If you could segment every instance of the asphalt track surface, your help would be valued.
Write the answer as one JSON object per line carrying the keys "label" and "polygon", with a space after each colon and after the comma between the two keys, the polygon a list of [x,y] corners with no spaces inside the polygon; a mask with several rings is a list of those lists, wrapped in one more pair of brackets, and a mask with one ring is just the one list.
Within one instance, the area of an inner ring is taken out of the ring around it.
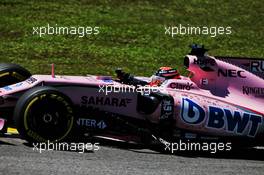
{"label": "asphalt track surface", "polygon": [[174,155],[164,154],[148,149],[136,146],[111,142],[100,145],[100,149],[97,151],[81,153],[73,151],[45,151],[40,153],[27,145],[25,141],[15,136],[0,136],[0,174],[64,174],[87,174],[91,175],[96,174],[111,174],[115,175],[130,174],[132,175],[137,174],[141,175],[148,174],[162,174],[166,175],[175,174],[244,174],[255,174],[264,175],[264,149],[260,148],[256,149],[250,149],[231,152],[218,154],[190,153],[191,152]]}

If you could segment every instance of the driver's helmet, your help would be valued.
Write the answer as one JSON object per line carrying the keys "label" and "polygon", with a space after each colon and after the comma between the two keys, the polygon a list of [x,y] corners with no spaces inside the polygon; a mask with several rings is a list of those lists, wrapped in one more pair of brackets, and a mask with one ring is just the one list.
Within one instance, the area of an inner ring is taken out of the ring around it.
{"label": "driver's helmet", "polygon": [[151,80],[150,85],[157,85],[157,86],[162,84],[165,80],[170,79],[180,79],[180,75],[177,70],[176,68],[166,67],[160,67],[158,71],[151,77]]}

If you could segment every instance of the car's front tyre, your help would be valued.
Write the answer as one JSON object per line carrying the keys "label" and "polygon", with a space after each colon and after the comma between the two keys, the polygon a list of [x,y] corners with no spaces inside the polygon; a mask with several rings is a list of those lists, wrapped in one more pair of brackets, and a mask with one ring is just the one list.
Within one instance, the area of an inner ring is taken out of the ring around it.
{"label": "car's front tyre", "polygon": [[71,100],[67,96],[60,92],[56,89],[51,87],[35,87],[22,95],[18,101],[15,108],[14,113],[14,118],[16,126],[20,135],[25,139],[30,142],[48,142],[46,141],[54,142],[64,140],[70,132],[73,126],[74,117],[73,112],[73,106]]}

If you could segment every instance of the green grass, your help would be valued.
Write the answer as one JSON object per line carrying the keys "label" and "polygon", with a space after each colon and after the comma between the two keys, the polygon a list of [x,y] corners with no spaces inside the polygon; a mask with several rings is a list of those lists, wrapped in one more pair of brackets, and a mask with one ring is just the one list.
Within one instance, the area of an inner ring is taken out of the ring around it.
{"label": "green grass", "polygon": [[[257,1],[245,0],[236,1],[222,0],[192,0],[188,1],[178,0],[164,2],[156,0],[149,1],[137,0],[84,0],[52,1],[14,0],[0,0],[0,62],[11,62],[20,64],[35,74],[40,73],[50,73],[50,63],[56,63],[56,73],[63,74],[83,75],[88,74],[98,74],[113,75],[115,68],[120,67],[129,72],[139,75],[151,75],[158,67],[167,65],[180,67],[182,65],[184,55],[189,52],[188,45],[195,42],[206,45],[210,50],[210,55],[225,55],[255,57],[264,57],[264,19],[264,4],[261,0]],[[48,25],[67,26],[100,26],[100,35],[83,37],[64,35],[53,35],[40,37],[32,34],[34,27]],[[178,26],[179,24],[197,26],[232,26],[232,35],[220,35],[214,38],[204,35],[178,35],[173,38],[165,34],[164,26]]]}

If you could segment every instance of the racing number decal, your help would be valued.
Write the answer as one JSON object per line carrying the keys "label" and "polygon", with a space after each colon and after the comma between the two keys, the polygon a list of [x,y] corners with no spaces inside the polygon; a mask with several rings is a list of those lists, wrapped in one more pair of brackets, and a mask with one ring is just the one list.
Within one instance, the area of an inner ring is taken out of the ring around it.
{"label": "racing number decal", "polygon": [[168,96],[168,97],[166,96],[162,101],[162,106],[160,120],[173,120],[173,113],[174,101],[172,97]]}

